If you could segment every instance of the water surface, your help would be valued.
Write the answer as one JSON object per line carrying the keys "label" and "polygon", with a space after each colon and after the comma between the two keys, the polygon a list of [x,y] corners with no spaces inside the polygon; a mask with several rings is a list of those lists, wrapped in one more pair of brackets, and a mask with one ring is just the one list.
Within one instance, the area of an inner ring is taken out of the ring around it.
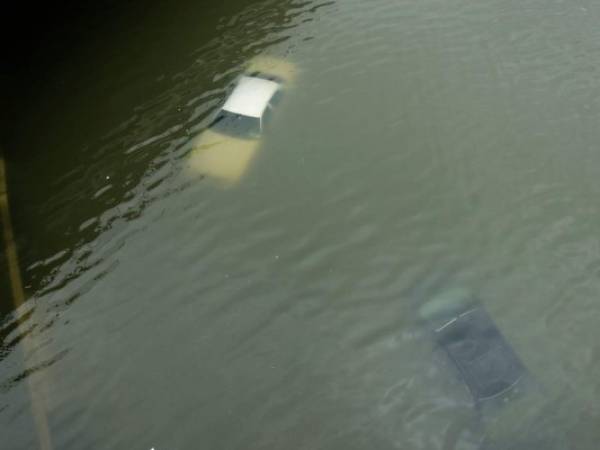
{"label": "water surface", "polygon": [[[98,35],[53,71],[21,122],[20,155],[9,162],[11,196],[29,302],[17,311],[3,312],[0,324],[0,427],[4,449],[29,449],[37,445],[26,379],[41,391],[55,449],[454,449],[454,433],[470,425],[471,408],[454,373],[436,359],[433,343],[418,330],[409,289],[432,273],[444,272],[475,291],[545,393],[535,407],[542,423],[561,432],[569,448],[596,448],[600,415],[599,254],[600,134],[600,9],[591,2],[467,0],[297,1],[268,0],[207,7],[200,2],[148,7],[138,15],[129,11],[110,34]],[[183,173],[193,138],[204,129],[246,62],[255,55],[271,55],[297,64],[299,76],[282,103],[251,168],[239,185],[226,189],[208,179],[192,179]],[[27,329],[34,348],[21,352],[21,331]]]}

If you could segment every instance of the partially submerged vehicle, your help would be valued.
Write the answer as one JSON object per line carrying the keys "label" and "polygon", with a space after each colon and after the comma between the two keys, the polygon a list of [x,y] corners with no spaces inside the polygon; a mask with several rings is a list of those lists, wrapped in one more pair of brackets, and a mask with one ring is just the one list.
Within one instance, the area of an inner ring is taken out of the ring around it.
{"label": "partially submerged vehicle", "polygon": [[283,89],[293,81],[295,73],[294,67],[291,63],[277,59],[265,57],[258,57],[250,61],[244,73],[237,82],[235,87],[204,132],[195,139],[189,161],[189,168],[194,173],[211,177],[227,184],[234,184],[246,173],[258,150],[264,130],[274,107],[282,93]]}
{"label": "partially submerged vehicle", "polygon": [[504,399],[512,393],[516,393],[529,375],[527,370],[516,353],[500,331],[484,307],[467,288],[454,287],[445,289],[429,298],[419,309],[419,318],[427,323],[438,346],[443,349],[456,368],[472,396],[475,406],[480,408]]}
{"label": "partially submerged vehicle", "polygon": [[568,448],[561,427],[549,425],[551,417],[546,417],[544,413],[551,407],[546,390],[530,372],[483,304],[471,290],[455,283],[449,275],[433,276],[417,285],[412,294],[417,313],[418,321],[450,364],[443,365],[462,381],[472,400],[473,410],[472,422],[466,424],[465,429],[454,437],[454,444],[444,448],[475,448],[479,450],[538,449],[551,450]]}

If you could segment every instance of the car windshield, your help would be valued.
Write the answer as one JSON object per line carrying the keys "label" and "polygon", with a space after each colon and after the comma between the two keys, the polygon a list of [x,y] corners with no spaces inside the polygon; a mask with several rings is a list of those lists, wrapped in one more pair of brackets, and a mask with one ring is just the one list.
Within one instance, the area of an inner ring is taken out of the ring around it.
{"label": "car windshield", "polygon": [[250,73],[249,72],[248,76],[257,78],[261,78],[267,80],[276,82],[281,85],[284,81],[281,77],[274,75],[269,74],[258,71],[255,71]]}
{"label": "car windshield", "polygon": [[251,117],[222,110],[221,110],[215,119],[210,123],[209,128],[220,133],[234,137],[251,139],[260,137],[260,119],[256,117]]}

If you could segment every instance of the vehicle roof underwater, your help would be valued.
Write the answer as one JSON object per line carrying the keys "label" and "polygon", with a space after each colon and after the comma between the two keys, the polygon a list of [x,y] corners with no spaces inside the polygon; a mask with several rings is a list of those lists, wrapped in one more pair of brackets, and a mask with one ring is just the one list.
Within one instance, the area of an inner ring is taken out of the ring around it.
{"label": "vehicle roof underwater", "polygon": [[242,76],[231,94],[225,103],[222,109],[232,113],[253,117],[260,118],[272,97],[279,88],[281,84],[265,79],[256,77]]}

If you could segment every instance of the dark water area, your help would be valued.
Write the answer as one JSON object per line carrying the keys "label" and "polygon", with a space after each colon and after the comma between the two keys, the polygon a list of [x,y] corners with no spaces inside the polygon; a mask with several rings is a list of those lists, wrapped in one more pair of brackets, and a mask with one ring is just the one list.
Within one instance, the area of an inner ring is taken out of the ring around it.
{"label": "dark water area", "polygon": [[[64,2],[12,2],[3,6],[2,13],[4,25],[0,31],[0,46],[3,56],[0,62],[0,75],[2,83],[0,94],[4,106],[0,118],[3,124],[0,134],[9,154],[16,151],[18,139],[27,133],[27,126],[34,116],[41,121],[49,111],[37,112],[40,98],[70,82],[68,75],[81,76],[77,69],[81,64],[92,68],[94,64],[94,52],[100,50],[106,52],[112,44],[118,43],[115,48],[131,46],[130,37],[136,35],[140,26],[152,25],[143,20],[153,14],[167,15],[167,20],[181,21],[182,26],[192,18],[198,22],[197,36],[208,40],[215,32],[214,26],[221,15],[234,14],[253,0],[222,1],[206,0],[202,2],[202,13],[200,17],[186,16],[190,2],[179,2],[176,7],[154,0],[144,2],[137,0],[126,0],[70,1]],[[163,42],[177,40],[177,34],[155,23],[154,33],[147,37]],[[178,50],[185,51],[186,46],[173,45],[172,52],[156,55],[167,63],[177,60],[181,55]]]}
{"label": "dark water area", "polygon": [[85,46],[91,35],[90,31],[102,25],[107,32],[119,19],[119,12],[114,9],[121,2],[105,1],[95,2],[79,2],[69,1],[57,3],[45,2],[7,2],[2,8],[3,25],[0,31],[0,49],[3,55],[0,61],[0,80],[2,84],[0,95],[3,105],[0,117],[2,124],[0,135],[6,151],[11,150],[18,134],[16,127],[21,123],[27,113],[27,105],[34,101],[55,74],[57,68]]}
{"label": "dark water area", "polygon": [[[596,449],[600,416],[600,241],[599,237],[600,143],[600,10],[592,2],[385,0],[253,0],[185,2],[110,2],[16,9],[11,15],[22,32],[2,64],[2,138],[12,216],[27,301],[16,309],[11,297],[6,257],[0,262],[0,449],[367,449]],[[443,309],[457,286],[470,288],[525,369],[534,387],[484,417],[472,406],[465,384],[418,317],[429,291],[418,286],[437,278],[438,308]],[[225,185],[191,169],[196,144],[249,62],[260,58],[276,61],[295,72],[249,166],[237,184]]]}

